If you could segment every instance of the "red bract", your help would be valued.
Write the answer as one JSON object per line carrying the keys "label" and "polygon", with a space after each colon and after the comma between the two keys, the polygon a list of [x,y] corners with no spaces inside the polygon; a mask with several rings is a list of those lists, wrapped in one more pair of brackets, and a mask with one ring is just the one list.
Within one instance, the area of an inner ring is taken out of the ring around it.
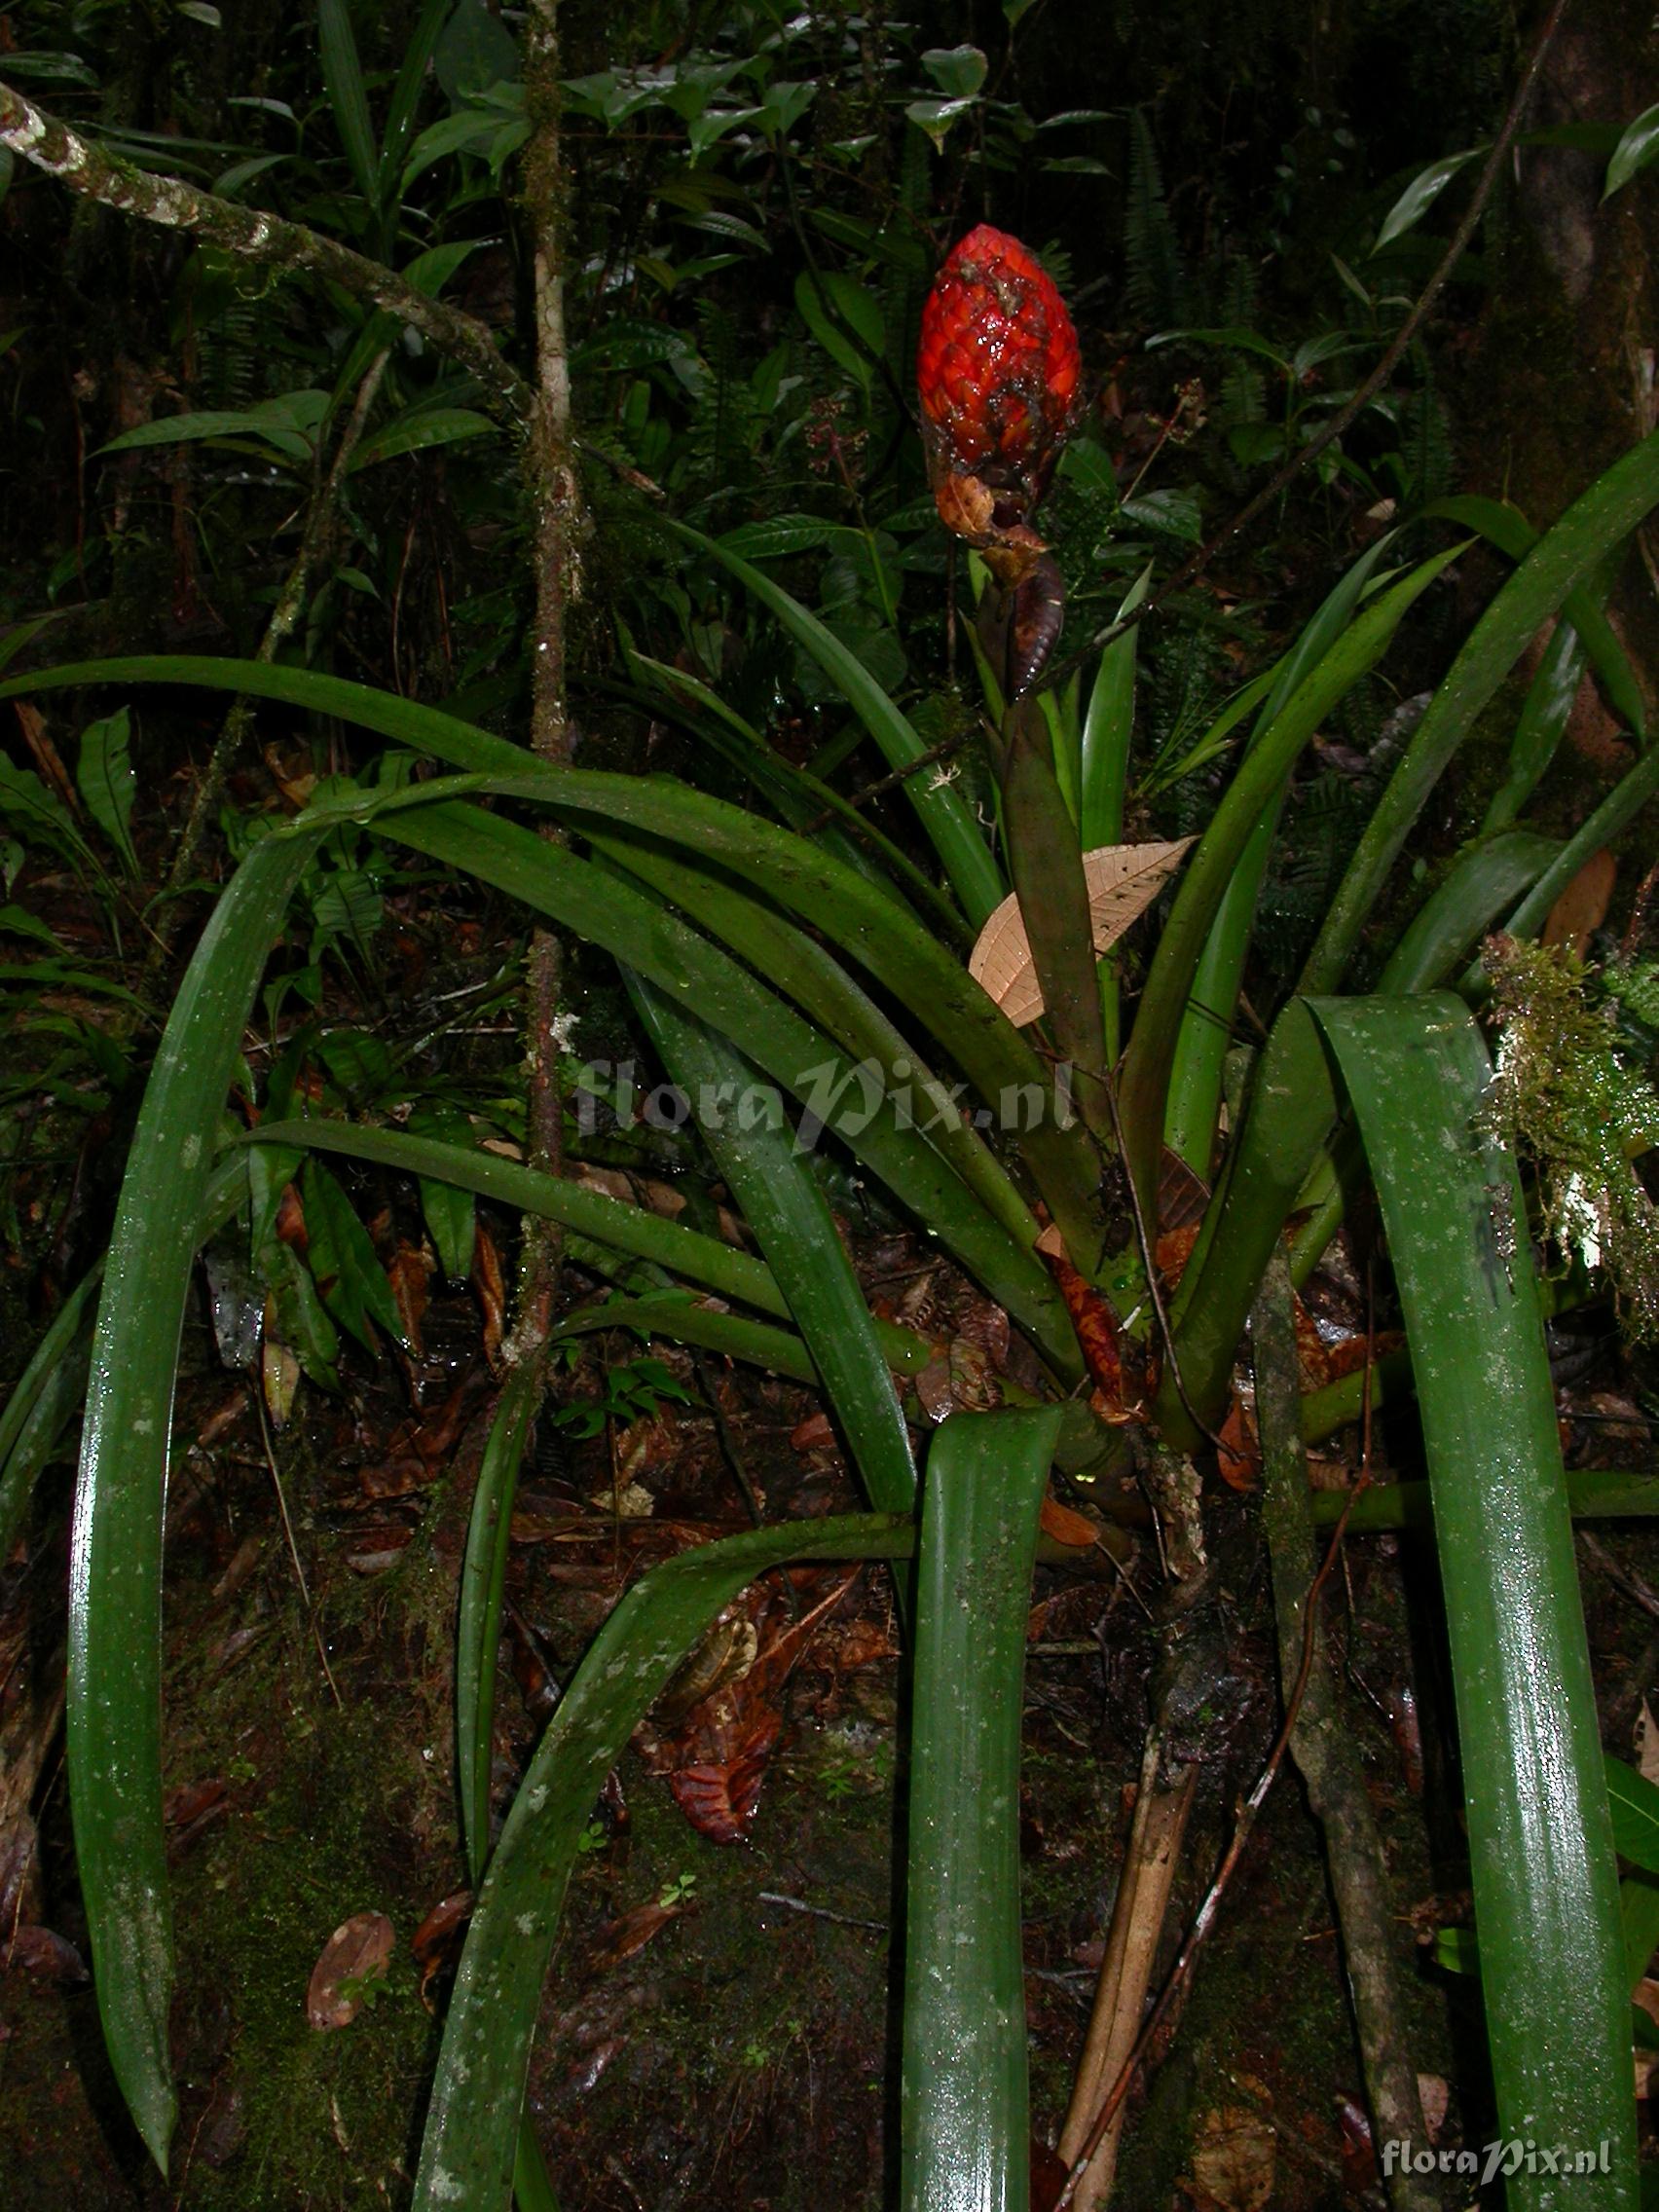
{"label": "red bract", "polygon": [[1074,325],[1054,284],[1022,242],[983,224],[959,240],[941,270],[922,313],[917,376],[930,466],[936,493],[946,476],[973,476],[994,491],[1013,493],[1027,512],[1040,498],[1057,452],[1072,427],[1080,390],[1081,357]]}

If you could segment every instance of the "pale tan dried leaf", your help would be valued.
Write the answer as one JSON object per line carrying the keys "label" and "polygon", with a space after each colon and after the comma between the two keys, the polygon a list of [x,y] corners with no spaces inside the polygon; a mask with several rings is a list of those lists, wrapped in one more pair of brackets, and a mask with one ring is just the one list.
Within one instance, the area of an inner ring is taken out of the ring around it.
{"label": "pale tan dried leaf", "polygon": [[1659,1728],[1647,1701],[1643,1698],[1633,1733],[1638,1771],[1649,1782],[1659,1783]]}
{"label": "pale tan dried leaf", "polygon": [[[1146,908],[1172,874],[1194,839],[1103,847],[1083,856],[1095,953],[1103,954]],[[1038,1019],[1045,1008],[1016,894],[1010,893],[987,920],[969,959],[970,973],[1016,1026]]]}

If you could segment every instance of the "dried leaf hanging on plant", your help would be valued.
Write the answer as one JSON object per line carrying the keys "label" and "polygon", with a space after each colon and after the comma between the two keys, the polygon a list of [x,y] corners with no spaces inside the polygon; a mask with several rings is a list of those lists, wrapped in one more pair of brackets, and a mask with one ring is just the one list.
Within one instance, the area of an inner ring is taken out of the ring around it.
{"label": "dried leaf hanging on plant", "polygon": [[[1194,838],[1099,848],[1083,856],[1095,953],[1103,954],[1146,908],[1174,872]],[[970,956],[969,971],[1017,1027],[1038,1019],[1045,1008],[1016,894],[1010,894],[989,916]]]}

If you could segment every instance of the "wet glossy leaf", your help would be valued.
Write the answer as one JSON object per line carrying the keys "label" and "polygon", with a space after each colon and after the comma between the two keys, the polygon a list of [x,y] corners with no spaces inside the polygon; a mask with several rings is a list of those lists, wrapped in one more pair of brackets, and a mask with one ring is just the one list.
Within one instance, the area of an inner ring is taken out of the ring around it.
{"label": "wet glossy leaf", "polygon": [[915,1688],[910,1779],[901,2117],[901,2195],[909,2206],[1023,2209],[1027,2201],[1028,2081],[1021,1935],[1018,1821],[1021,1680],[1041,1499],[1061,1416],[1049,1411],[952,1416],[930,1451],[918,1551]]}
{"label": "wet glossy leaf", "polygon": [[[1427,997],[1311,1002],[1354,1102],[1379,1195],[1402,1303],[1423,1425],[1454,1679],[1489,2040],[1501,2133],[1530,2130],[1548,2142],[1608,2144],[1612,2164],[1607,2202],[1634,2203],[1636,2164],[1623,1936],[1608,1804],[1555,1410],[1522,1193],[1512,1156],[1470,1126],[1492,1076],[1487,1051],[1468,1010],[1449,993]],[[1558,2201],[1546,2179],[1518,2172],[1507,2184],[1512,2205],[1540,2208]]]}
{"label": "wet glossy leaf", "polygon": [[1621,188],[1659,155],[1659,105],[1646,109],[1627,127],[1608,164],[1603,194],[1604,201]]}
{"label": "wet glossy leaf", "polygon": [[129,874],[136,878],[140,870],[129,829],[136,789],[136,779],[129,753],[130,725],[129,710],[122,708],[114,715],[88,724],[83,732],[77,765],[77,787],[89,813],[116,849]]}
{"label": "wet glossy leaf", "polygon": [[67,1740],[78,1869],[92,1939],[100,2013],[115,2075],[146,2143],[165,2172],[175,2108],[166,2035],[173,1972],[163,1830],[160,1759],[162,1526],[176,1355],[220,1116],[255,988],[316,837],[303,835],[257,844],[215,907],[178,993],[145,1094],[123,1186],[99,1311],[73,1531]]}
{"label": "wet glossy leaf", "polygon": [[1480,146],[1436,162],[1419,173],[1400,195],[1382,220],[1372,252],[1379,251],[1416,225],[1432,206],[1454,178],[1488,150]]}
{"label": "wet glossy leaf", "polygon": [[377,1324],[397,1342],[406,1342],[396,1303],[369,1237],[341,1185],[331,1172],[314,1160],[308,1160],[301,1171],[301,1190],[305,1204],[309,1267],[329,1312],[374,1356],[381,1348],[371,1324]]}

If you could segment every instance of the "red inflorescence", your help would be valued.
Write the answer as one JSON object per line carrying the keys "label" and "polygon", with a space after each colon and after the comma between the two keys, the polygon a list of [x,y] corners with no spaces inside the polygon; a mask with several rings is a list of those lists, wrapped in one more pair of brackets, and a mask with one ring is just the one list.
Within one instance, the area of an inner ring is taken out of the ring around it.
{"label": "red inflorescence", "polygon": [[1057,288],[1022,242],[983,224],[967,235],[950,253],[923,309],[918,355],[918,388],[936,484],[942,473],[968,474],[1026,495],[1032,504],[1040,497],[1052,460],[1071,427],[1079,396],[1081,358],[1075,328]]}

